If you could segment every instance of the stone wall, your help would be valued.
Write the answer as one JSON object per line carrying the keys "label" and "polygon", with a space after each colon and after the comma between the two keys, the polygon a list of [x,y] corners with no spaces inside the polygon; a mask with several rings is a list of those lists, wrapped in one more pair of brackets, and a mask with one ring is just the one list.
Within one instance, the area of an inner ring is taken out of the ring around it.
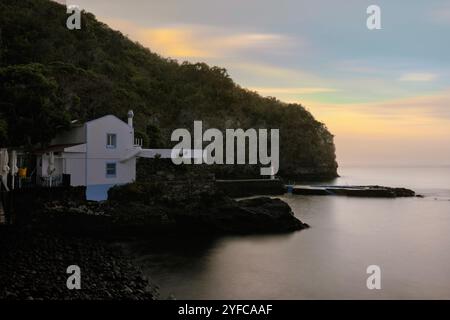
{"label": "stone wall", "polygon": [[180,201],[200,197],[205,194],[212,195],[216,194],[217,190],[214,176],[213,174],[187,173],[183,175],[178,175],[168,174],[161,172],[149,177],[150,181],[156,182],[162,187],[162,197],[168,200]]}
{"label": "stone wall", "polygon": [[218,189],[227,195],[231,197],[244,197],[258,195],[280,195],[285,193],[286,189],[284,184],[282,180],[276,179],[251,179],[247,180],[217,180],[216,183]]}
{"label": "stone wall", "polygon": [[206,195],[215,195],[217,192],[214,175],[205,173],[193,172],[189,171],[183,173],[179,172],[175,174],[169,171],[162,170],[152,174],[146,174],[145,179],[132,184],[114,187],[108,191],[108,199],[114,201],[122,202],[127,201],[133,201],[144,202],[148,204],[158,202],[176,202],[200,198]]}

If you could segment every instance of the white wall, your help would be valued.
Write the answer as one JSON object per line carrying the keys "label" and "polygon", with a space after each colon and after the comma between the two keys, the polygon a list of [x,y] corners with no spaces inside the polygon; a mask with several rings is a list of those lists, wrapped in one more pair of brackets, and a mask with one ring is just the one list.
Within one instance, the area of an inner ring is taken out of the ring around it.
{"label": "white wall", "polygon": [[71,186],[82,186],[86,185],[86,174],[85,170],[86,166],[86,162],[85,153],[63,153],[63,169],[64,173],[71,175]]}
{"label": "white wall", "polygon": [[[134,158],[124,163],[120,163],[119,159],[123,158],[127,150],[133,147],[134,133],[134,129],[113,115],[109,115],[86,123],[88,168],[87,166],[87,185],[121,184],[131,182],[135,180],[136,172],[136,160]],[[116,177],[110,178],[106,176],[106,162],[116,162]],[[108,133],[116,134],[117,140],[117,145],[115,149],[110,149],[106,147]]]}

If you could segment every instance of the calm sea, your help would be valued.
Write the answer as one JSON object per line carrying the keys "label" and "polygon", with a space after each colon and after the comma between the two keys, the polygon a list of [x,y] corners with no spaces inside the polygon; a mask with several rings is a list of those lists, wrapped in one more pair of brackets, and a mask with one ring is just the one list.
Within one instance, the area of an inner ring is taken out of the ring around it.
{"label": "calm sea", "polygon": [[[412,188],[426,198],[382,199],[286,195],[282,197],[292,208],[299,219],[311,225],[310,229],[285,235],[243,236],[229,236],[213,239],[180,239],[134,244],[132,248],[145,272],[161,287],[161,299],[173,294],[178,299],[409,299],[450,299],[450,168],[377,168],[349,167],[340,169],[341,178],[329,183],[341,185],[361,185],[374,184]],[[367,270],[368,265],[378,265],[381,269],[381,290],[370,290],[366,288]]]}

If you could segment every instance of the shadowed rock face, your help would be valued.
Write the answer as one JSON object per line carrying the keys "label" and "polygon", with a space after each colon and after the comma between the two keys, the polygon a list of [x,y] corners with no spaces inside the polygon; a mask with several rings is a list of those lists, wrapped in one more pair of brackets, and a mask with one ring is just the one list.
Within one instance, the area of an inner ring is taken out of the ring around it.
{"label": "shadowed rock face", "polygon": [[273,199],[266,197],[259,197],[259,198],[237,201],[228,198],[224,198],[220,201],[212,205],[207,204],[175,214],[175,220],[178,226],[186,226],[195,227],[196,230],[207,232],[242,233],[266,233],[289,232],[303,229],[309,226],[295,217],[289,205],[279,199]]}
{"label": "shadowed rock face", "polygon": [[[39,192],[15,195],[15,202],[29,204],[25,206],[14,205],[18,223],[24,225],[29,224],[40,226],[45,230],[52,227],[56,230],[65,230],[68,234],[113,237],[117,235],[137,236],[141,234],[165,233],[169,231],[188,233],[214,234],[221,233],[237,233],[288,232],[302,229],[308,226],[295,217],[289,205],[279,199],[263,197],[237,201],[218,191],[210,180],[200,181],[198,186],[193,184],[191,179],[180,181],[171,181],[167,184],[155,183],[133,183],[112,188],[109,193],[110,200],[98,203],[84,200],[79,198],[66,196],[70,190],[63,190],[66,192],[55,193],[54,197],[45,197]],[[204,182],[208,188],[202,188]],[[74,193],[79,191],[74,187]]]}
{"label": "shadowed rock face", "polygon": [[290,232],[307,228],[307,225],[295,217],[289,205],[279,199],[263,197],[237,201],[225,196],[204,197],[202,201],[182,201],[168,204],[135,202],[127,203],[108,202],[103,204],[90,203],[86,205],[74,202],[63,204],[59,202],[49,203],[43,211],[43,215],[39,219],[41,223],[67,232],[84,233],[99,236],[111,237],[118,236],[141,236],[156,234],[165,234],[173,232],[191,234],[245,234]]}
{"label": "shadowed rock face", "polygon": [[[190,179],[173,183],[136,183],[115,187],[109,191],[109,200],[105,205],[110,207],[102,211],[109,213],[115,226],[136,231],[143,230],[152,230],[152,232],[161,232],[161,230],[177,230],[177,232],[198,233],[206,234],[211,233],[250,233],[273,232],[288,232],[302,229],[307,226],[294,216],[290,207],[281,200],[265,197],[236,201],[215,188],[214,184],[205,191],[200,186],[192,185],[196,180]],[[198,193],[193,191],[198,189]],[[161,196],[158,192],[162,192]]]}
{"label": "shadowed rock face", "polygon": [[238,202],[242,209],[253,213],[259,216],[259,222],[254,223],[263,230],[268,227],[268,224],[273,224],[272,229],[274,226],[280,231],[291,231],[304,229],[310,226],[296,218],[289,205],[280,199],[273,199],[265,197],[243,200]]}

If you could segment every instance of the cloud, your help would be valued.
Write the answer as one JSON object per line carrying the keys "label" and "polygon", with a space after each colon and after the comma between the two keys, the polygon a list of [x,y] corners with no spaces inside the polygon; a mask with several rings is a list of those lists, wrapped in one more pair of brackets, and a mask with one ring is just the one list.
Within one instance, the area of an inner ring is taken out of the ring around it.
{"label": "cloud", "polygon": [[299,68],[295,68],[281,67],[273,64],[253,61],[251,62],[242,58],[232,62],[227,68],[234,79],[241,83],[247,83],[251,90],[256,90],[260,89],[262,94],[270,94],[270,92],[278,94],[292,92],[299,88],[331,88],[332,86],[328,85],[329,81],[321,77],[314,73],[303,70]]}
{"label": "cloud", "polygon": [[322,103],[314,101],[301,101],[320,121],[324,121],[334,134],[344,136],[361,135],[381,138],[385,137],[408,138],[431,137],[439,139],[443,137],[450,137],[450,89],[435,94],[419,96],[408,98],[369,103],[342,104]]}
{"label": "cloud", "polygon": [[[398,76],[398,72],[393,72],[389,77],[361,75],[347,77],[341,74],[337,77],[333,75],[324,76],[322,73],[296,67],[288,68],[273,64],[242,61],[233,61],[227,68],[231,76],[239,83],[248,84],[249,89],[256,91],[263,95],[270,95],[286,102],[298,102],[304,105],[307,100],[317,103],[348,104],[376,102],[398,99],[418,95],[418,93],[411,91],[410,85],[407,81],[399,83],[394,74]],[[419,80],[417,76],[408,76],[404,79]]]}
{"label": "cloud", "polygon": [[334,67],[341,72],[349,72],[359,74],[363,74],[376,75],[385,74],[386,70],[376,65],[372,62],[359,59],[350,59],[346,60],[342,60],[335,62]]}
{"label": "cloud", "polygon": [[298,70],[293,70],[295,69],[281,67],[269,64],[262,63],[250,62],[243,61],[241,62],[237,62],[233,64],[232,69],[234,69],[254,75],[259,77],[276,78],[279,80],[287,79],[288,80],[298,79],[300,78],[309,77],[309,75]]}
{"label": "cloud", "polygon": [[175,28],[156,28],[154,29],[136,29],[133,33],[132,37],[136,37],[141,44],[149,48],[162,54],[173,58],[210,57],[214,56],[216,54],[211,50],[203,47],[195,40],[199,37],[197,33],[189,29]]}
{"label": "cloud", "polygon": [[401,81],[420,82],[427,82],[434,81],[437,77],[437,75],[432,73],[405,73],[407,74],[403,74],[399,79]]}
{"label": "cloud", "polygon": [[304,101],[308,108],[319,121],[323,121],[335,136],[339,163],[358,164],[436,164],[450,164],[450,90],[426,96],[418,96],[410,98],[386,101],[375,103],[353,104],[326,104]]}
{"label": "cloud", "polygon": [[238,33],[236,34],[227,35],[221,36],[219,35],[213,42],[217,47],[221,47],[229,50],[230,49],[234,50],[239,49],[249,48],[262,49],[266,49],[277,48],[277,50],[293,46],[293,41],[290,37],[283,35],[271,33]]}
{"label": "cloud", "polygon": [[103,17],[102,20],[112,27],[121,31],[133,40],[137,41],[151,50],[172,58],[188,59],[189,58],[220,58],[236,56],[245,51],[254,51],[260,53],[264,51],[274,54],[280,54],[288,52],[292,47],[300,45],[302,43],[297,38],[295,41],[288,36],[280,34],[272,33],[244,32],[235,30],[203,25],[174,25],[153,27],[141,26],[126,20],[114,19]]}
{"label": "cloud", "polygon": [[319,87],[263,87],[251,87],[248,89],[259,92],[260,94],[265,95],[275,96],[279,94],[298,95],[313,94],[322,93],[337,92],[338,90],[333,88]]}

